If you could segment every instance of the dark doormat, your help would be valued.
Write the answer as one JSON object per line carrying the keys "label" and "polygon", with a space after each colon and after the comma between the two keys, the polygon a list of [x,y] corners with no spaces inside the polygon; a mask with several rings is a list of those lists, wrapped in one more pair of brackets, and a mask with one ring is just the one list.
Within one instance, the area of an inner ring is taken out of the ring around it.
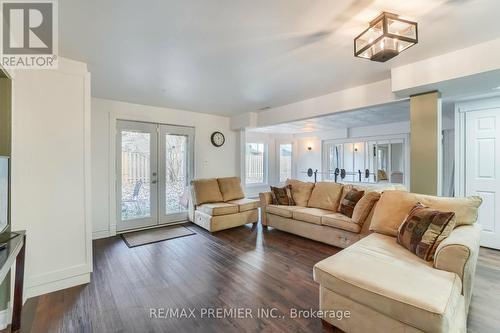
{"label": "dark doormat", "polygon": [[121,235],[124,241],[129,248],[131,248],[139,246],[163,241],[176,238],[193,235],[196,233],[181,225],[174,225],[176,226],[171,226],[159,228],[155,228],[146,230],[138,231],[127,233]]}

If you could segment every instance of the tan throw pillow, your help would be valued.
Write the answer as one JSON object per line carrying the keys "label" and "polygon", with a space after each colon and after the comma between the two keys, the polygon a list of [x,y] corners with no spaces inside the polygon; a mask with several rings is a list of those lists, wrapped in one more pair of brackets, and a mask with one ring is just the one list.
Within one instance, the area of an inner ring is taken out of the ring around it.
{"label": "tan throw pillow", "polygon": [[291,185],[287,185],[284,187],[280,188],[271,186],[271,190],[272,202],[274,205],[278,205],[295,206],[295,203],[292,196],[291,189]]}
{"label": "tan throw pillow", "polygon": [[355,189],[353,189],[347,193],[345,197],[341,200],[339,209],[341,214],[342,214],[350,218],[353,216],[353,212],[356,205],[359,201],[364,195],[364,191],[359,191]]}
{"label": "tan throw pillow", "polygon": [[426,207],[420,203],[417,203],[400,226],[397,236],[397,242],[421,258],[427,261],[433,260],[436,249],[440,242],[448,236],[453,228],[448,226],[454,223],[455,212],[443,212]]}
{"label": "tan throw pillow", "polygon": [[241,199],[245,197],[245,195],[241,187],[241,181],[239,177],[227,177],[225,178],[217,178],[217,182],[223,197],[223,201],[225,202],[233,200]]}
{"label": "tan throw pillow", "polygon": [[195,201],[194,204],[199,205],[206,203],[221,202],[223,201],[223,197],[220,191],[218,183],[216,179],[199,179],[191,181],[191,184],[193,191]]}
{"label": "tan throw pillow", "polygon": [[307,204],[308,207],[319,208],[333,211],[337,211],[339,204],[343,186],[344,185],[332,182],[320,182],[316,183]]}
{"label": "tan throw pillow", "polygon": [[354,208],[352,216],[352,221],[358,224],[363,225],[369,215],[375,204],[380,198],[380,193],[376,192],[368,192],[359,200]]}
{"label": "tan throw pillow", "polygon": [[315,183],[304,182],[297,180],[291,179],[286,180],[286,185],[292,185],[292,197],[296,205],[306,207]]}

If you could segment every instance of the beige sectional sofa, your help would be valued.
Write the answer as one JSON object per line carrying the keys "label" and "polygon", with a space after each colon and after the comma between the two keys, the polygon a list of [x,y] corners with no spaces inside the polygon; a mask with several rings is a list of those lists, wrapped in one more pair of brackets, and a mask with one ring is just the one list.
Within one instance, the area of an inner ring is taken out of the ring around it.
{"label": "beige sectional sofa", "polygon": [[[475,223],[481,199],[477,197],[463,198],[443,198],[398,191],[387,191],[382,194],[373,213],[370,229],[373,233],[336,254],[316,264],[314,268],[314,280],[320,284],[319,310],[326,311],[323,320],[347,332],[466,332],[466,321],[472,292],[472,288],[479,247],[480,227]],[[436,251],[434,261],[424,261],[397,243],[396,238],[398,229],[408,212],[417,202],[438,210],[455,212],[456,225],[448,238],[441,242]],[[330,314],[332,310],[349,311],[349,315],[341,319]]]}
{"label": "beige sectional sofa", "polygon": [[191,195],[189,211],[189,220],[211,232],[214,232],[239,226],[249,223],[258,223],[258,214],[259,200],[249,199],[245,198],[241,185],[240,177],[228,177],[226,178],[198,179],[192,181],[190,189]]}
{"label": "beige sectional sofa", "polygon": [[344,248],[358,241],[369,233],[369,227],[373,211],[379,197],[375,196],[368,214],[361,221],[354,219],[356,211],[351,219],[337,211],[341,198],[349,189],[354,188],[365,191],[365,195],[369,193],[375,194],[387,189],[405,189],[402,185],[388,183],[380,185],[338,184],[330,182],[308,183],[295,180],[287,180],[286,184],[292,186],[292,196],[296,202],[296,206],[273,205],[271,192],[260,193],[261,209],[261,222],[263,226],[268,226],[317,241]]}

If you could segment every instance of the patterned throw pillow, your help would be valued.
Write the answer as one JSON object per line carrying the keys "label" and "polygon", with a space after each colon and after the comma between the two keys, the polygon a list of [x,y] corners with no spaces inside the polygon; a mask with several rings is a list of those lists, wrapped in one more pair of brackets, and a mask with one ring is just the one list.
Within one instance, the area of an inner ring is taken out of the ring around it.
{"label": "patterned throw pillow", "polygon": [[433,260],[436,249],[441,241],[448,237],[453,229],[455,222],[455,212],[442,212],[425,206],[420,203],[417,203],[406,218],[399,228],[397,238],[397,242],[421,258],[427,261]]}
{"label": "patterned throw pillow", "polygon": [[359,191],[355,189],[351,189],[345,196],[342,200],[340,204],[340,210],[339,208],[340,213],[350,218],[352,217],[354,209],[358,201],[363,197],[365,192],[363,191]]}
{"label": "patterned throw pillow", "polygon": [[286,185],[286,186],[282,188],[274,187],[271,186],[272,203],[275,205],[280,205],[295,206],[295,203],[292,197],[291,186],[292,185]]}

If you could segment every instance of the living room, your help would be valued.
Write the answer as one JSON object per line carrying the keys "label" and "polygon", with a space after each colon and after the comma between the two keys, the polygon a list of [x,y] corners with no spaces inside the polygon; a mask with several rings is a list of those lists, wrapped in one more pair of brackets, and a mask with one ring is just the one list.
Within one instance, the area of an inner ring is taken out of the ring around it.
{"label": "living room", "polygon": [[2,20],[0,78],[0,331],[5,332],[206,332],[261,331],[284,332],[496,332],[500,330],[500,211],[500,183],[496,176],[500,152],[500,33],[497,28],[500,6],[495,0],[435,1],[407,1],[379,0],[231,2],[203,1],[51,1],[24,2],[1,0]]}

